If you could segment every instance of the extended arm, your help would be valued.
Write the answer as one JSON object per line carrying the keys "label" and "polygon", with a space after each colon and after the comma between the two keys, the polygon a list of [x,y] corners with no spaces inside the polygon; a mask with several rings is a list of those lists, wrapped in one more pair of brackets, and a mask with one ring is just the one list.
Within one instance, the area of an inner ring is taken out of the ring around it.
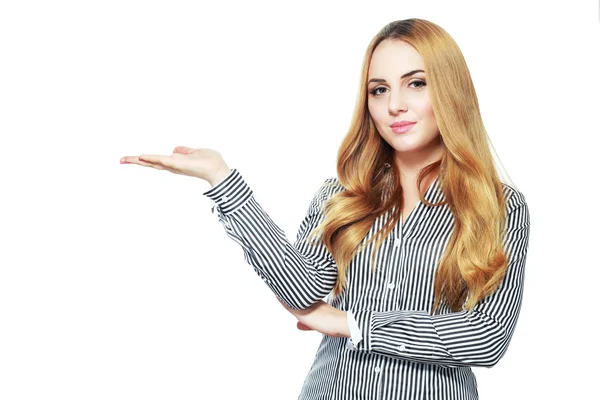
{"label": "extended arm", "polygon": [[233,169],[229,175],[204,194],[216,204],[216,210],[228,236],[237,242],[242,247],[246,261],[253,266],[257,273],[276,295],[290,307],[296,309],[304,309],[328,295],[337,280],[337,268],[331,255],[325,246],[319,241],[316,245],[307,241],[309,233],[322,221],[322,205],[335,189],[332,178],[326,180],[311,202],[306,216],[301,223],[295,243],[290,243],[285,234],[272,220],[256,201],[250,188],[237,170]]}

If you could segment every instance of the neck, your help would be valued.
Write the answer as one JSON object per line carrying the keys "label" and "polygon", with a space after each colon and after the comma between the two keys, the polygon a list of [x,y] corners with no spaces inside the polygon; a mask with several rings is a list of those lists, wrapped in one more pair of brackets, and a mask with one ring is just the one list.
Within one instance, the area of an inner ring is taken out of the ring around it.
{"label": "neck", "polygon": [[[395,160],[400,172],[401,185],[404,187],[416,187],[417,177],[422,168],[435,162],[441,159],[444,151],[444,147],[441,141],[441,137],[438,137],[438,140],[433,141],[431,145],[418,151],[406,152],[396,152],[395,156]],[[426,182],[432,182],[435,178],[436,174],[430,174],[430,177],[425,178]]]}

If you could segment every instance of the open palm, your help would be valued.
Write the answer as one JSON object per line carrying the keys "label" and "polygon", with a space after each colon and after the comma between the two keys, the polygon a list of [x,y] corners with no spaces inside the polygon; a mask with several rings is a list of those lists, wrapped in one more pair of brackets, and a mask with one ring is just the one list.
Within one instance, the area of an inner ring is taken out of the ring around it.
{"label": "open palm", "polygon": [[223,178],[229,174],[230,170],[219,152],[211,149],[203,148],[194,149],[184,146],[176,146],[171,155],[163,155],[143,154],[139,156],[125,156],[121,158],[121,164],[135,164],[143,166],[171,172],[177,174],[201,178],[207,181],[213,185],[219,180]]}

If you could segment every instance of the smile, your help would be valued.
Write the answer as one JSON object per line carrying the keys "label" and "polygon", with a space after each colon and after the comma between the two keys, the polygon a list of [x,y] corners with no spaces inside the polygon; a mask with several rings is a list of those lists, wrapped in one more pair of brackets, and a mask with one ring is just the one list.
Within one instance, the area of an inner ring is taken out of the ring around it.
{"label": "smile", "polygon": [[410,123],[412,124],[408,124],[400,126],[395,126],[391,127],[392,131],[397,134],[400,134],[408,132],[416,123]]}

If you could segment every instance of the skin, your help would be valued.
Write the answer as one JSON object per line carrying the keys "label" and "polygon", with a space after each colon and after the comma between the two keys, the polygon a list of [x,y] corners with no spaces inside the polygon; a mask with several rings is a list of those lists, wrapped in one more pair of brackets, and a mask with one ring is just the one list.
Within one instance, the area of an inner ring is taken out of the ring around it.
{"label": "skin", "polygon": [[[387,39],[380,43],[374,51],[369,68],[368,77],[368,109],[379,134],[395,151],[395,161],[401,173],[401,183],[404,193],[403,220],[405,221],[419,199],[417,181],[418,171],[425,166],[440,159],[445,148],[442,142],[427,88],[426,72],[418,72],[406,77],[401,76],[416,70],[425,71],[424,61],[414,47],[403,41]],[[390,125],[397,121],[417,122],[407,133],[398,134],[393,132]],[[430,174],[422,184],[423,191],[434,181],[436,174]]]}
{"label": "skin", "polygon": [[[423,62],[418,52],[411,46],[404,42],[396,40],[385,40],[376,47],[369,67],[368,80],[375,79],[380,81],[368,83],[368,110],[379,133],[386,142],[395,149],[395,160],[401,172],[401,181],[404,191],[403,218],[405,221],[419,199],[416,180],[419,169],[439,159],[443,153],[444,149],[427,91],[425,71],[403,78],[404,74],[414,70],[425,70]],[[126,156],[121,159],[121,164],[136,164],[142,166],[203,179],[213,187],[223,180],[231,171],[219,153],[215,150],[202,148],[194,149],[184,146],[177,146],[171,155],[159,155],[143,154],[139,156]],[[283,307],[298,319],[297,328],[303,330],[314,330],[330,336],[351,337],[347,320],[347,312],[335,308],[323,301],[319,301],[306,309],[298,310],[290,308],[279,300]],[[390,127],[393,122],[403,120],[417,122],[409,132],[402,134],[395,134]],[[428,176],[421,187],[427,188],[436,176]]]}
{"label": "skin", "polygon": [[[133,164],[165,171],[177,174],[200,178],[208,182],[213,187],[227,177],[231,171],[220,154],[215,150],[203,148],[195,149],[184,146],[177,146],[171,155],[160,155],[144,154],[137,156],[125,156],[120,159],[121,164]],[[321,300],[306,309],[298,310],[290,308],[280,301],[283,307],[298,319],[297,326],[299,330],[315,330],[327,335],[350,337],[350,333],[348,328],[346,312],[335,308]]]}

